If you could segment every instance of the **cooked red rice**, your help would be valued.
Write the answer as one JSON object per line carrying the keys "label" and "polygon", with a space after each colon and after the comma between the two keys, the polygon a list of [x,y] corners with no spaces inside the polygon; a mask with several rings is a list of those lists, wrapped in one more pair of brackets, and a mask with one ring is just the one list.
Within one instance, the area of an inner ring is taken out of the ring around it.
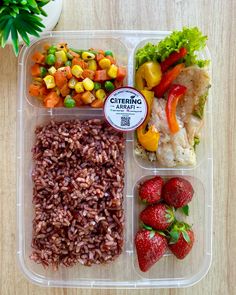
{"label": "cooked red rice", "polygon": [[117,132],[104,122],[98,119],[82,121],[77,120],[60,122],[52,122],[35,130],[36,140],[33,150],[34,167],[32,177],[34,185],[33,192],[34,215],[33,226],[32,250],[31,258],[36,262],[57,269],[59,265],[71,266],[77,263],[89,266],[93,264],[107,263],[114,260],[122,251],[123,241],[124,214],[122,205],[123,201],[124,175],[124,139],[122,133]]}

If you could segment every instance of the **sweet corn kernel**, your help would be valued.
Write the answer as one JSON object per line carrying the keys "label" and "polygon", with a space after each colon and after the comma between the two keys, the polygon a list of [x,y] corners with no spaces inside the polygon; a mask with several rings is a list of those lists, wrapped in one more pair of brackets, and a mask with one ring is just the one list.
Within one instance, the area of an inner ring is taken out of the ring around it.
{"label": "sweet corn kernel", "polygon": [[77,93],[85,92],[84,91],[83,83],[81,82],[77,82],[74,88]]}
{"label": "sweet corn kernel", "polygon": [[83,85],[86,91],[87,90],[88,91],[92,91],[94,87],[94,83],[91,79],[87,78],[85,78],[82,83],[83,83]]}
{"label": "sweet corn kernel", "polygon": [[48,75],[43,79],[46,85],[47,89],[51,89],[55,87],[56,86],[54,78],[52,75]]}
{"label": "sweet corn kernel", "polygon": [[102,89],[98,89],[100,90],[97,90],[95,94],[97,98],[98,99],[104,101],[106,97],[106,94],[104,90]]}
{"label": "sweet corn kernel", "polygon": [[112,64],[107,72],[108,76],[112,78],[113,79],[115,79],[117,77],[118,67],[116,65]]}
{"label": "sweet corn kernel", "polygon": [[88,69],[91,70],[96,71],[97,69],[97,64],[95,60],[93,59],[94,60],[89,60],[88,63]]}
{"label": "sweet corn kernel", "polygon": [[81,74],[82,76],[83,70],[79,65],[74,65],[72,68],[72,73],[75,77],[80,78]]}
{"label": "sweet corn kernel", "polygon": [[76,84],[77,84],[78,81],[77,80],[75,77],[73,77],[69,80],[68,85],[68,87],[72,89],[74,89]]}
{"label": "sweet corn kernel", "polygon": [[82,55],[82,59],[86,61],[91,60],[95,58],[95,55],[93,53],[89,52],[83,52]]}
{"label": "sweet corn kernel", "polygon": [[61,62],[65,63],[67,60],[67,56],[64,50],[59,50],[61,51],[57,51],[55,52],[56,60],[56,61],[61,63]]}
{"label": "sweet corn kernel", "polygon": [[60,94],[60,91],[58,87],[54,87],[56,88],[54,89],[59,97]]}
{"label": "sweet corn kernel", "polygon": [[99,62],[99,66],[103,69],[109,69],[111,65],[111,61],[107,58],[102,58]]}
{"label": "sweet corn kernel", "polygon": [[48,71],[50,75],[54,75],[56,72],[56,68],[53,66],[49,68]]}
{"label": "sweet corn kernel", "polygon": [[38,82],[42,82],[43,79],[39,77],[34,77],[33,80]]}

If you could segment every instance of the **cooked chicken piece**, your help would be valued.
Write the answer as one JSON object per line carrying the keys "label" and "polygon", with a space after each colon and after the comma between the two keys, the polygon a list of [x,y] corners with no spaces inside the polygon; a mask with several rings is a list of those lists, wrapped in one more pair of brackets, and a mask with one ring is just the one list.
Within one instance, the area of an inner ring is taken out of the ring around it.
{"label": "cooked chicken piece", "polygon": [[203,125],[203,120],[202,120],[197,117],[193,115],[189,115],[188,119],[186,121],[185,126],[187,133],[188,139],[191,145],[193,146],[194,144],[194,138],[197,137],[199,138],[200,137],[200,133]]}
{"label": "cooked chicken piece", "polygon": [[[204,97],[207,93],[210,85],[210,81],[209,76],[206,70],[196,66],[192,66],[184,69],[173,83],[176,84],[180,84],[186,86],[187,90],[183,98],[180,99],[177,106],[176,115],[180,130],[176,134],[171,134],[167,121],[165,108],[167,103],[166,99],[154,99],[151,118],[149,122],[149,126],[154,125],[160,134],[160,138],[157,151],[156,152],[156,158],[161,165],[166,167],[185,166],[192,166],[196,164],[196,157],[194,149],[194,137],[200,137],[200,132],[203,125],[203,120],[193,115],[193,114],[197,109],[201,114],[204,107]],[[153,153],[148,153],[149,160],[153,159]]]}
{"label": "cooked chicken piece", "polygon": [[200,97],[206,95],[210,85],[210,79],[208,74],[206,70],[202,68],[195,66],[190,66],[192,67],[187,67],[183,69],[183,70],[179,75],[174,82],[174,84],[179,84],[183,85],[187,87],[186,93],[183,98],[179,101],[177,109],[177,113],[184,122],[185,122],[189,119],[188,115],[192,114],[195,107],[198,105]]}
{"label": "cooked chicken piece", "polygon": [[187,134],[182,121],[177,117],[180,128],[179,132],[175,134],[171,134],[168,125],[165,109],[166,104],[166,100],[162,99],[154,99],[151,119],[150,120],[149,125],[154,125],[160,133],[160,138],[158,148],[156,153],[157,159],[162,166],[170,167],[181,166],[191,166],[196,164],[196,158],[195,153],[193,148],[189,143]]}

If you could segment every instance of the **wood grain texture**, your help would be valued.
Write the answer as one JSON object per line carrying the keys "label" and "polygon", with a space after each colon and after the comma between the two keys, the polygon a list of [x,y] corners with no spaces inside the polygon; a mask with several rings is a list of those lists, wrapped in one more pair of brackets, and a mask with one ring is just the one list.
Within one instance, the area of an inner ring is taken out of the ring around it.
{"label": "wood grain texture", "polygon": [[232,0],[225,1],[221,0],[181,0],[162,0],[158,1],[150,0],[131,0],[127,1],[117,0],[65,0],[62,14],[56,30],[113,29],[170,30],[180,28],[184,25],[199,26],[209,37],[208,45],[211,51],[213,70],[212,84],[214,140],[214,219],[213,242],[213,261],[211,269],[205,278],[196,285],[189,289],[141,290],[93,290],[71,289],[46,289],[31,284],[23,277],[18,268],[16,258],[16,196],[15,157],[16,127],[17,73],[17,60],[14,56],[10,47],[0,50],[0,69],[1,77],[0,82],[1,96],[0,119],[0,171],[0,219],[0,295],[73,295],[78,294],[85,295],[108,295],[112,294],[123,295],[129,294],[144,295],[160,294],[165,295],[183,295],[188,294],[197,295],[214,294],[235,295],[236,291],[235,283],[236,277],[236,246],[235,215],[236,205],[235,190],[236,168],[235,162],[236,152],[236,135],[235,131],[236,123],[236,42],[235,33],[232,29],[236,27],[236,1]]}

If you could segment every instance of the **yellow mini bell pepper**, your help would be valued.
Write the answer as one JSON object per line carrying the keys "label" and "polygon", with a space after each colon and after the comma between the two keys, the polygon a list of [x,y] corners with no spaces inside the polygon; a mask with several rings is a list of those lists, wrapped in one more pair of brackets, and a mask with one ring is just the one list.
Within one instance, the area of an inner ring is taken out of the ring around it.
{"label": "yellow mini bell pepper", "polygon": [[145,134],[145,130],[143,127],[139,127],[137,130],[137,134],[138,140],[142,147],[146,150],[151,152],[155,152],[157,149],[160,136],[159,132],[156,130],[154,126],[151,126],[147,132]]}
{"label": "yellow mini bell pepper", "polygon": [[138,69],[135,76],[135,80],[136,88],[140,91],[146,88],[146,89],[151,90],[152,88],[160,83],[162,75],[160,64],[157,62],[152,61],[148,61],[141,65]]}
{"label": "yellow mini bell pepper", "polygon": [[159,132],[158,132],[154,126],[150,126],[147,132],[146,131],[146,127],[150,119],[153,101],[154,97],[154,93],[153,91],[145,90],[141,90],[141,92],[144,96],[146,100],[148,107],[148,112],[147,116],[145,120],[141,126],[137,128],[137,135],[138,141],[144,149],[148,151],[155,152],[157,149],[160,136]]}

